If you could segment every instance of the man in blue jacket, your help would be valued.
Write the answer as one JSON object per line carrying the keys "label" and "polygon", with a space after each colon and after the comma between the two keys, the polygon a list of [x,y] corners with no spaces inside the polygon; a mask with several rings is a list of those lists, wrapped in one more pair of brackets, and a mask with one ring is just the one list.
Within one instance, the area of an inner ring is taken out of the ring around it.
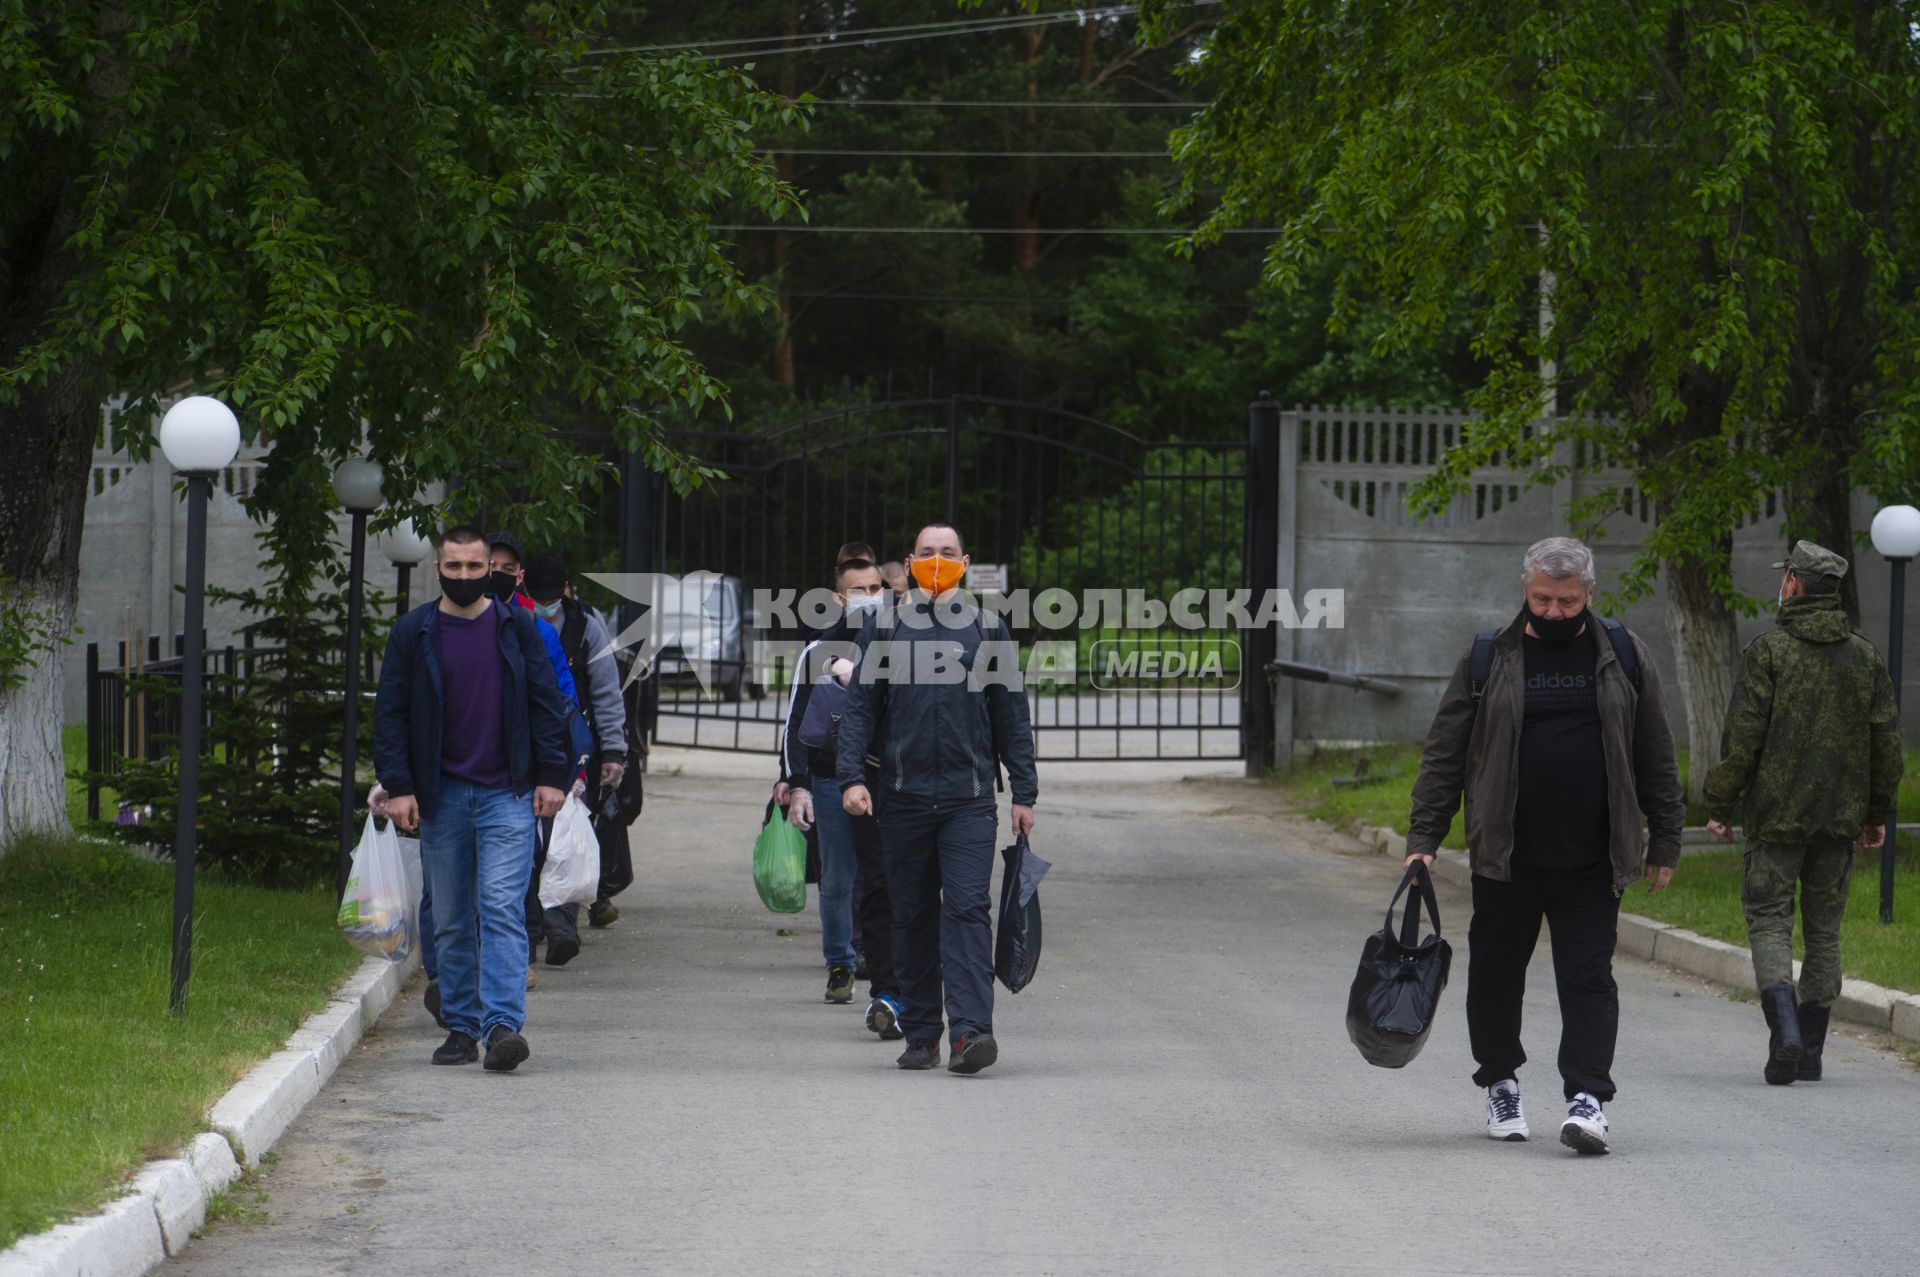
{"label": "man in blue jacket", "polygon": [[524,913],[534,820],[558,811],[568,779],[567,710],[531,614],[488,598],[487,539],[473,527],[457,526],[444,533],[438,556],[441,597],[401,617],[390,634],[375,707],[374,758],[391,817],[403,830],[419,829],[423,870],[434,905],[443,1017],[450,1031],[432,1062],[451,1065],[472,1062],[485,1044],[487,1070],[511,1071],[531,1053],[523,1035],[527,970]]}
{"label": "man in blue jacket", "polygon": [[[535,624],[568,711],[569,775],[564,789],[585,778],[585,768],[594,748],[591,730],[577,706],[583,703],[557,626],[540,616],[533,599],[524,592],[526,555],[519,537],[503,530],[489,534],[489,593],[511,609],[524,610],[535,615]],[[540,942],[547,940],[549,965],[562,966],[580,951],[577,931],[568,915],[557,914],[551,919],[539,902],[538,891],[553,823],[550,817],[539,820],[529,852],[534,858],[526,899],[526,929],[530,964],[537,959]],[[551,920],[562,924],[558,931],[549,925]],[[527,988],[536,987],[530,973]]]}
{"label": "man in blue jacket", "polygon": [[881,841],[893,911],[893,965],[905,1007],[899,1021],[908,1046],[897,1062],[902,1069],[931,1069],[939,1063],[943,1007],[949,1036],[949,1072],[975,1074],[998,1059],[992,1028],[994,961],[990,892],[994,863],[998,765],[1006,765],[1016,837],[1032,830],[1037,790],[1035,751],[1016,645],[996,616],[978,611],[957,592],[969,561],[956,528],[935,523],[920,530],[910,567],[917,587],[905,602],[866,624],[838,735],[837,768],[843,808],[856,817],[875,812],[875,794],[866,783],[870,756],[875,773]]}
{"label": "man in blue jacket", "polygon": [[[523,547],[518,537],[499,530],[488,537],[488,570],[484,590],[505,604],[533,611],[532,601],[521,593]],[[428,981],[422,1000],[442,1028],[447,1027],[441,1005],[433,903],[430,883],[424,883],[420,908],[423,965]],[[530,965],[537,957],[537,947],[544,934],[544,916],[537,899],[538,877],[544,861],[544,837],[548,829],[537,829],[528,851],[536,860],[529,878],[527,935]],[[576,703],[577,691],[557,630],[544,619],[536,619],[535,627],[541,639],[564,702],[570,707]],[[570,760],[581,760],[591,749],[591,741],[580,715],[569,713]],[[535,979],[529,971],[527,989],[535,988]],[[373,808],[379,814],[385,813],[384,800]]]}

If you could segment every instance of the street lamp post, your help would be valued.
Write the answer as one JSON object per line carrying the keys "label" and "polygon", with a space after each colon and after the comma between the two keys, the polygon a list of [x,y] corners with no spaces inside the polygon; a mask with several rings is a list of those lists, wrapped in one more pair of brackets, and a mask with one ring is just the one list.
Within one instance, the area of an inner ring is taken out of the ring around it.
{"label": "street lamp post", "polygon": [[396,616],[404,615],[409,608],[410,596],[410,575],[413,567],[426,559],[432,551],[432,543],[420,531],[416,522],[409,520],[389,530],[383,539],[383,552],[396,569]]}
{"label": "street lamp post", "polygon": [[367,516],[381,505],[382,470],[376,462],[357,457],[344,460],[336,469],[332,481],[337,498],[351,516],[349,583],[345,677],[345,718],[341,768],[340,848],[337,869],[336,895],[345,890],[353,844],[353,825],[358,806],[356,782],[364,566]]}
{"label": "street lamp post", "polygon": [[202,717],[206,518],[212,478],[232,462],[240,445],[240,429],[234,414],[224,403],[210,397],[192,396],[179,401],[164,414],[159,433],[161,448],[168,461],[187,481],[188,529],[182,669],[182,693],[169,1009],[172,1014],[184,1015],[191,969],[192,932],[197,844],[197,796]]}
{"label": "street lamp post", "polygon": [[[1903,742],[1904,733],[1899,714],[1902,686],[1904,572],[1908,561],[1920,554],[1920,511],[1909,505],[1895,505],[1882,508],[1872,519],[1870,536],[1876,549],[1890,564],[1890,637],[1887,662],[1896,708],[1896,727]],[[1887,823],[1881,852],[1880,921],[1889,925],[1893,920],[1894,873],[1899,815],[1896,795],[1895,811]]]}

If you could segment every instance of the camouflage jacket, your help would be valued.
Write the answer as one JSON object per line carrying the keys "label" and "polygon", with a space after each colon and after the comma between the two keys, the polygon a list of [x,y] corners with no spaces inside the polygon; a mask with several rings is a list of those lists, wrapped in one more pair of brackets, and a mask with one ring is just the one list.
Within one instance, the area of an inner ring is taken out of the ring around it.
{"label": "camouflage jacket", "polygon": [[1787,843],[1854,839],[1863,825],[1891,818],[1904,763],[1892,685],[1880,653],[1867,639],[1851,631],[1836,596],[1798,597],[1788,600],[1777,626],[1748,645],[1728,710],[1719,757],[1705,785],[1710,819],[1732,823],[1737,809],[1746,839]]}

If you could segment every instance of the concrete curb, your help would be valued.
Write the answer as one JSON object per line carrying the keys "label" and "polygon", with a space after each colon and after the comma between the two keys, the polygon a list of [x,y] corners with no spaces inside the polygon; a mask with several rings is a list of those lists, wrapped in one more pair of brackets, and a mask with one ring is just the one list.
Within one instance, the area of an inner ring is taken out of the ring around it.
{"label": "concrete curb", "polygon": [[[1666,965],[1732,988],[1751,989],[1753,982],[1751,950],[1624,911],[1619,918],[1618,950],[1627,955]],[[1920,997],[1851,978],[1843,980],[1841,994],[1833,1006],[1833,1015],[1846,1022],[1886,1033],[1903,1044],[1920,1044]],[[1379,854],[1404,859],[1406,839],[1389,828],[1355,822],[1351,827],[1352,834]],[[1434,877],[1464,889],[1470,887],[1472,877],[1467,856],[1459,851],[1442,850],[1434,860]],[[1797,978],[1800,963],[1793,965]]]}
{"label": "concrete curb", "polygon": [[305,1020],[282,1050],[255,1067],[214,1105],[208,1117],[213,1131],[196,1136],[180,1157],[147,1163],[134,1180],[131,1191],[97,1213],[22,1239],[0,1255],[0,1277],[140,1277],[183,1251],[205,1219],[211,1199],[241,1175],[241,1165],[255,1166],[326,1082],[367,1030],[391,1004],[419,964],[417,951],[401,965],[371,956],[331,997],[326,1008]]}

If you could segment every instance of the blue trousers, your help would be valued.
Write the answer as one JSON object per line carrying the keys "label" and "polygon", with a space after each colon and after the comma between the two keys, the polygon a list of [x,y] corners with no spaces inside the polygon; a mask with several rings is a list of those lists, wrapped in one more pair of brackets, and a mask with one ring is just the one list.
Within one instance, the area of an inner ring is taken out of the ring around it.
{"label": "blue trousers", "polygon": [[421,819],[422,869],[433,908],[433,930],[443,1018],[450,1028],[481,1039],[500,1025],[517,1031],[524,1023],[528,956],[523,905],[530,873],[534,817],[530,798],[505,788],[486,788],[443,774],[433,817]]}
{"label": "blue trousers", "polygon": [[841,807],[841,788],[835,778],[813,777],[808,786],[818,827],[821,867],[818,896],[821,919],[823,956],[827,967],[843,967],[851,971],[857,963],[853,937],[853,904],[857,859],[853,818]]}
{"label": "blue trousers", "polygon": [[893,918],[893,966],[904,1006],[900,1025],[909,1041],[931,1041],[940,1038],[944,1013],[950,1039],[992,1033],[993,987],[993,939],[991,921],[991,884],[995,859],[996,803],[991,797],[944,803],[889,792],[879,806],[878,817]]}

